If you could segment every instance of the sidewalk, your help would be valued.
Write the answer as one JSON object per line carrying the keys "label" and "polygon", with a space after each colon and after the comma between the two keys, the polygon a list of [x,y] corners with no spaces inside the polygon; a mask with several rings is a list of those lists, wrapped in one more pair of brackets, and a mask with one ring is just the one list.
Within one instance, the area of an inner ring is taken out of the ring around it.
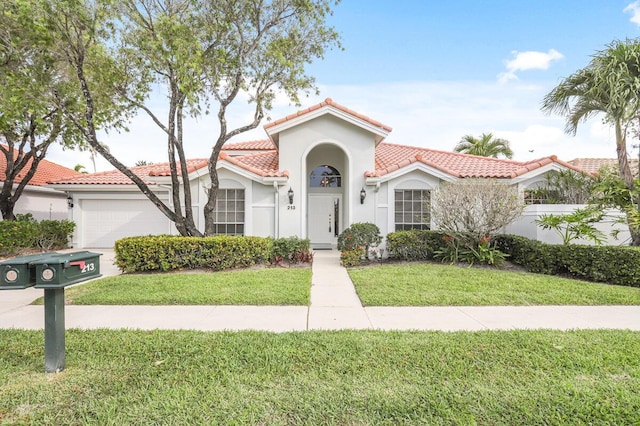
{"label": "sidewalk", "polygon": [[[588,306],[456,307],[371,307],[363,308],[345,269],[339,265],[339,253],[335,251],[315,251],[314,258],[310,306],[77,306],[69,305],[65,307],[66,329],[75,328],[188,329],[208,331],[229,330],[260,330],[277,332],[315,330],[362,329],[472,331],[546,328],[559,330],[605,328],[640,330],[640,306]],[[0,291],[0,328],[42,329],[44,325],[44,306],[29,305],[33,300],[43,295],[43,291],[32,289]],[[120,273],[113,265],[113,250],[91,250],[103,253],[101,257],[101,273],[105,276]]]}

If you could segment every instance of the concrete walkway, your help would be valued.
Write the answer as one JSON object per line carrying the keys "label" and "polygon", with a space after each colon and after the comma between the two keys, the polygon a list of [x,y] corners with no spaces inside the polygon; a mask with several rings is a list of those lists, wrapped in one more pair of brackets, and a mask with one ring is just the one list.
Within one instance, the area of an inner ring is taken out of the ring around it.
{"label": "concrete walkway", "polygon": [[[261,330],[277,332],[313,330],[359,329],[473,331],[490,329],[497,330],[546,328],[559,330],[605,328],[640,330],[640,306],[600,306],[580,307],[576,306],[496,307],[371,307],[363,308],[345,269],[339,265],[339,253],[335,251],[315,251],[310,306],[77,306],[69,305],[65,307],[66,329],[74,328],[189,329],[209,331],[224,330]],[[42,329],[44,324],[44,306],[28,305],[35,299],[43,295],[43,290],[31,289],[0,291],[0,328]],[[113,250],[91,250],[103,253],[101,260],[101,272],[103,276],[120,274],[113,264]]]}

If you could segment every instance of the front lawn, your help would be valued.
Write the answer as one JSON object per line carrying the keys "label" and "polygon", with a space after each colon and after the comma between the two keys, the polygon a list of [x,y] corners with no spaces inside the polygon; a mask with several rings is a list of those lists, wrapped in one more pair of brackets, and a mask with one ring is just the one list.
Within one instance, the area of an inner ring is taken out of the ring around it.
{"label": "front lawn", "polygon": [[480,306],[503,305],[640,305],[640,288],[636,288],[594,283],[545,275],[478,268],[426,263],[406,263],[364,267],[349,269],[349,273],[355,285],[358,295],[365,306]]}
{"label": "front lawn", "polygon": [[198,273],[128,274],[105,278],[65,289],[65,303],[79,305],[300,305],[305,306],[309,304],[311,277],[311,268],[265,268],[224,272]]}
{"label": "front lawn", "polygon": [[0,424],[91,424],[102,425],[165,424],[338,425],[453,424],[525,425],[546,424],[640,424],[640,333],[628,331],[486,331],[473,333],[349,331],[272,334],[260,332],[223,333],[115,330],[67,331],[67,369],[60,374],[44,374],[43,331],[0,330]]}

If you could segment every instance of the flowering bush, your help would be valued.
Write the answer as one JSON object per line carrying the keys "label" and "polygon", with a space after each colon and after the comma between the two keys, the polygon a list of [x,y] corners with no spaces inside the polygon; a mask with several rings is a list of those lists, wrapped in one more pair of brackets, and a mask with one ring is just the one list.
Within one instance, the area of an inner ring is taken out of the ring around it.
{"label": "flowering bush", "polygon": [[342,266],[349,267],[360,265],[365,257],[366,253],[366,249],[363,247],[356,247],[349,250],[345,250],[341,251],[340,257]]}
{"label": "flowering bush", "polygon": [[358,251],[363,250],[362,259],[363,260],[371,256],[378,257],[376,247],[381,243],[382,239],[379,228],[374,223],[355,223],[346,229],[339,235],[337,247],[339,251]]}

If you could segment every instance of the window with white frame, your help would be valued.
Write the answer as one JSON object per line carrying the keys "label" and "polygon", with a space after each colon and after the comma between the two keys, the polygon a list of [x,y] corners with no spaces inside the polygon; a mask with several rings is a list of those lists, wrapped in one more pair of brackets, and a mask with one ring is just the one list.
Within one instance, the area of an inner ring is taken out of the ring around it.
{"label": "window with white frame", "polygon": [[415,229],[430,229],[430,190],[395,190],[395,231]]}
{"label": "window with white frame", "polygon": [[215,219],[214,230],[215,234],[238,235],[244,235],[245,227],[245,189],[218,189],[215,210]]}

